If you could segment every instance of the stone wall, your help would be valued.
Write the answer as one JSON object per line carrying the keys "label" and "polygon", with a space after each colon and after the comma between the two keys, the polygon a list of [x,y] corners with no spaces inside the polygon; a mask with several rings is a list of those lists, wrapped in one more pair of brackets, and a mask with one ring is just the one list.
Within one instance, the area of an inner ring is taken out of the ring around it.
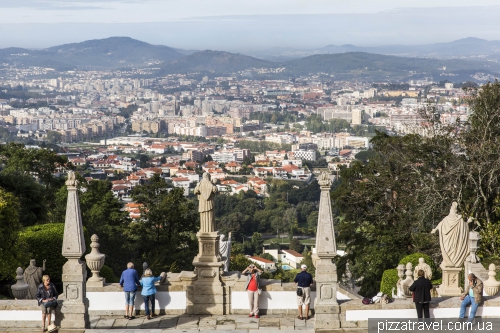
{"label": "stone wall", "polygon": [[[0,300],[0,329],[11,328],[39,328],[41,325],[41,311],[36,300]],[[52,313],[52,321],[56,320],[55,317]]]}
{"label": "stone wall", "polygon": [[[193,281],[187,271],[180,273],[169,273],[166,284],[156,286],[156,311],[162,314],[178,315],[190,312],[188,307],[196,302],[196,296],[192,295],[193,291],[192,287]],[[296,285],[292,283],[282,283],[278,280],[261,279],[261,285],[263,292],[259,299],[259,306],[262,314],[292,314],[297,311],[296,294]],[[118,284],[106,284],[103,288],[87,287],[87,297],[89,301],[89,312],[90,316],[101,315],[122,315],[124,311],[124,296]],[[242,276],[236,272],[230,272],[223,276],[228,292],[228,314],[248,314],[248,301],[246,289],[246,276]],[[341,288],[337,296],[341,300],[348,300],[359,297]],[[144,306],[139,287],[136,298],[136,309],[143,312]],[[313,285],[311,296],[311,309],[314,309],[315,290]]]}
{"label": "stone wall", "polygon": [[[393,303],[387,304],[377,304],[363,305],[360,300],[340,301],[341,316],[341,328],[368,328],[368,318],[416,318],[416,312],[414,303],[409,299],[396,299]],[[459,297],[441,297],[437,298],[433,298],[430,304],[430,314],[431,318],[458,318],[461,302]],[[500,318],[500,296],[492,296],[494,297],[484,296],[484,304],[479,307],[475,315],[488,318]],[[470,309],[470,306],[467,310],[466,315]]]}
{"label": "stone wall", "polygon": [[[191,271],[174,274],[168,273],[167,284],[157,286],[156,303],[156,311],[161,314],[180,315],[188,313],[188,308],[193,299],[189,295],[193,281]],[[262,314],[295,314],[297,310],[296,301],[296,287],[294,283],[282,283],[277,280],[271,280],[261,279],[263,292],[260,298],[260,308]],[[0,328],[12,328],[16,327],[23,328],[39,328],[41,319],[40,310],[36,300],[1,300],[0,305]],[[124,294],[118,284],[107,284],[103,287],[87,287],[87,297],[89,301],[89,316],[124,315]],[[228,302],[229,314],[248,314],[248,300],[245,289],[246,277],[236,273],[227,273],[224,277],[229,293]],[[340,288],[338,295],[339,300],[349,300],[358,296]],[[144,304],[139,288],[136,298],[136,309],[144,315]],[[314,309],[314,301],[316,293],[313,286],[311,295],[312,299],[311,308]]]}

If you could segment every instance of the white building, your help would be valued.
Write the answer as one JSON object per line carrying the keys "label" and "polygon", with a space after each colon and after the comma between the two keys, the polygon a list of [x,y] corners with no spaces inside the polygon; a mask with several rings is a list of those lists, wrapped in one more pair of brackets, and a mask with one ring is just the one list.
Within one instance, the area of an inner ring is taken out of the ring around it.
{"label": "white building", "polygon": [[268,271],[276,269],[275,263],[273,261],[262,258],[255,256],[251,256],[247,258],[254,263],[259,265],[264,271]]}
{"label": "white building", "polygon": [[238,160],[237,159],[237,153],[230,151],[218,151],[211,154],[213,161],[220,163],[227,163]]}
{"label": "white building", "polygon": [[296,159],[307,160],[312,161],[316,161],[317,158],[315,150],[295,150],[297,151],[293,151],[294,157]]}
{"label": "white building", "polygon": [[352,124],[355,125],[361,125],[362,121],[362,110],[360,109],[353,109],[352,112]]}
{"label": "white building", "polygon": [[282,263],[285,263],[294,268],[299,268],[301,263],[304,258],[303,255],[293,250],[282,250],[283,254],[281,258]]}
{"label": "white building", "polygon": [[184,189],[184,196],[188,196],[189,194],[189,186],[190,182],[188,178],[184,178],[181,177],[177,178],[172,178],[172,182],[175,188],[176,187],[180,187]]}
{"label": "white building", "polygon": [[349,146],[355,148],[363,148],[367,149],[370,148],[369,138],[365,137],[349,136],[351,137],[346,137],[346,146]]}

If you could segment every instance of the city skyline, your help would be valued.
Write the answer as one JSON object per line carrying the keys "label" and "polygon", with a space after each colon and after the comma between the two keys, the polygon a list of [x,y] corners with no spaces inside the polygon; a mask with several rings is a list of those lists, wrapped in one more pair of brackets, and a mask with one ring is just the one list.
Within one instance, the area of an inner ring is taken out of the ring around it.
{"label": "city skyline", "polygon": [[411,45],[444,42],[470,37],[496,40],[500,24],[496,19],[500,13],[500,7],[492,0],[477,0],[472,7],[465,1],[422,1],[417,4],[406,5],[392,0],[373,2],[365,0],[352,1],[348,4],[335,1],[314,0],[308,2],[279,0],[268,3],[261,0],[253,1],[239,1],[237,6],[226,0],[207,1],[191,0],[181,2],[149,0],[140,2],[127,0],[85,1],[48,1],[24,0],[14,2],[1,2],[0,48],[10,47],[43,48],[62,44],[116,36],[128,36],[151,43],[186,49],[212,49],[241,52],[283,47],[303,49],[322,47],[328,45],[354,44],[361,46],[375,46],[395,44]]}

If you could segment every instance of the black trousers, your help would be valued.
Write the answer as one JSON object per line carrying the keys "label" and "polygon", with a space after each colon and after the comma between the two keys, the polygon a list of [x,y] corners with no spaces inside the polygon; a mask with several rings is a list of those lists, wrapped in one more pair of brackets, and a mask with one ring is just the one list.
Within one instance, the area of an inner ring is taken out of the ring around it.
{"label": "black trousers", "polygon": [[[430,318],[429,309],[429,303],[420,303],[416,302],[415,305],[416,305],[417,317],[420,318]],[[423,314],[424,316],[421,315]]]}

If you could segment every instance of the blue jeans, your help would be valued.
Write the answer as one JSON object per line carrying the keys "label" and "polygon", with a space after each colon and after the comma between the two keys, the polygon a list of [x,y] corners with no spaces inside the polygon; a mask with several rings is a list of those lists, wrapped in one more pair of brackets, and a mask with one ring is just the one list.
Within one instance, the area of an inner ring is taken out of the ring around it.
{"label": "blue jeans", "polygon": [[136,303],[135,302],[136,291],[125,291],[125,299],[126,305],[131,306],[132,306]]}
{"label": "blue jeans", "polygon": [[143,295],[144,302],[145,306],[145,311],[147,316],[151,315],[150,314],[149,307],[149,303],[151,300],[151,314],[154,314],[155,312],[155,294],[150,294],[152,295]]}
{"label": "blue jeans", "polygon": [[479,307],[479,304],[475,302],[475,300],[472,296],[472,299],[468,294],[463,300],[461,303],[460,310],[460,314],[459,318],[465,318],[465,314],[466,308],[467,306],[471,305],[470,313],[468,318],[470,319],[474,318],[478,307]]}

